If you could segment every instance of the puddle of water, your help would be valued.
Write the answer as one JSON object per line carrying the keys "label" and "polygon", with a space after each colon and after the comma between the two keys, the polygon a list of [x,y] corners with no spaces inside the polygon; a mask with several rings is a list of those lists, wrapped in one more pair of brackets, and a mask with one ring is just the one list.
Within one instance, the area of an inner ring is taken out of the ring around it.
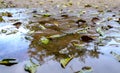
{"label": "puddle of water", "polygon": [[[76,33],[77,29],[79,29],[83,28],[83,31],[88,24],[82,24],[79,28],[77,23],[75,22],[80,18],[76,16],[78,15],[73,15],[68,13],[68,15],[72,15],[67,17],[62,17],[58,16],[59,19],[55,19],[58,18],[54,16],[52,17],[42,17],[39,15],[37,15],[41,17],[34,17],[32,19],[32,15],[34,15],[34,13],[30,15],[31,9],[30,11],[26,9],[2,9],[4,10],[0,10],[0,12],[5,12],[7,11],[13,13],[13,17],[10,18],[6,17],[4,19],[8,22],[3,23],[5,22],[0,23],[0,32],[2,29],[11,30],[16,30],[18,31],[14,34],[7,35],[6,33],[1,33],[0,36],[0,59],[9,58],[15,58],[19,60],[19,64],[9,67],[4,66],[0,65],[0,72],[5,73],[19,73],[26,73],[24,70],[24,66],[27,62],[28,58],[32,58],[36,59],[39,63],[40,65],[37,70],[37,73],[74,73],[80,71],[82,67],[87,66],[91,66],[93,69],[93,73],[119,73],[120,71],[119,69],[120,63],[116,61],[112,55],[109,53],[112,51],[119,53],[120,53],[120,51],[119,46],[120,48],[119,42],[116,43],[118,43],[117,47],[116,45],[114,42],[110,42],[114,44],[112,47],[108,42],[107,47],[106,45],[101,47],[97,45],[96,46],[95,40],[89,43],[86,43],[81,40],[81,37],[86,34],[85,32],[84,34]],[[67,34],[61,37],[48,39],[50,41],[47,45],[43,44],[39,41],[41,37],[47,37],[58,34]],[[65,69],[62,68],[60,64],[60,60],[69,56],[70,55],[74,55],[75,58],[71,60],[69,64],[67,65]],[[17,19],[25,24],[26,25],[21,25],[19,29],[15,28],[9,20],[11,19]],[[97,11],[89,11],[88,14],[81,16],[81,18],[86,19],[88,19],[87,22],[91,21],[91,17],[88,15],[94,15],[91,13],[97,13]],[[30,36],[34,39],[32,41],[24,39],[27,35],[28,37],[28,32],[31,30],[35,32]],[[105,30],[105,33],[108,33],[103,36],[104,38],[107,36],[113,39],[116,37],[116,36],[112,36],[114,32],[109,34],[109,31]],[[102,16],[102,15],[99,17],[106,17],[104,22],[100,25],[103,25],[107,24],[107,17],[105,16],[111,17],[112,14],[107,14]],[[98,39],[99,38],[98,36],[94,36],[94,34],[98,34],[95,32],[93,33],[87,33],[88,34],[92,36],[92,38]],[[72,44],[80,44],[85,45],[81,48],[77,48]],[[67,49],[68,52],[61,53],[59,52],[63,49]],[[45,31],[40,28],[40,24],[46,27]],[[110,20],[112,21],[108,23],[110,23],[116,26],[117,22]],[[96,31],[94,27],[89,28],[94,31]],[[89,16],[88,18],[83,17],[85,16]],[[114,29],[116,30],[114,31],[118,30],[120,29]],[[115,33],[117,34],[119,38],[119,34]]]}

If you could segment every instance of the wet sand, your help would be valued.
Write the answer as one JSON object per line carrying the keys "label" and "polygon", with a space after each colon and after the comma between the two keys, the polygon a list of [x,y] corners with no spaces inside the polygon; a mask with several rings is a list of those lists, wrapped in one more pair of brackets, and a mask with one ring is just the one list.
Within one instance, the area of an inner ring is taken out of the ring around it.
{"label": "wet sand", "polygon": [[4,0],[4,2],[11,4],[13,4],[10,6],[20,7],[24,7],[37,8],[41,7],[42,4],[42,6],[46,5],[47,7],[51,5],[60,4],[65,4],[69,2],[72,2],[73,3],[72,6],[79,7],[80,6],[84,6],[86,4],[95,5],[99,7],[106,8],[117,8],[115,7],[120,8],[119,4],[120,6],[120,0]]}

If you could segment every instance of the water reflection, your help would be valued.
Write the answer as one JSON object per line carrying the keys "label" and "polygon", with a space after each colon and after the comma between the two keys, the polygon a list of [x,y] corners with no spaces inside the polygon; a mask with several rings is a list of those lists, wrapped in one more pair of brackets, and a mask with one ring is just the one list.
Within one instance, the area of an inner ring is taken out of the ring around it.
{"label": "water reflection", "polygon": [[[0,22],[0,59],[11,58],[16,58],[21,61],[24,61],[22,60],[28,57],[27,54],[27,50],[29,46],[30,42],[31,41],[27,41],[25,38],[26,35],[29,30],[25,28],[25,27],[24,23],[25,24],[27,19],[29,19],[27,18],[31,16],[27,15],[27,13],[22,13],[27,11],[26,9],[14,8],[9,8],[7,9],[0,9],[0,15],[3,17],[4,21],[2,22]],[[19,20],[22,24],[19,29],[16,28],[13,24],[13,23],[18,22]],[[1,15],[6,13],[8,13],[6,12],[11,13],[11,17]]]}
{"label": "water reflection", "polygon": [[[1,51],[0,56],[1,56],[0,58],[6,58],[6,57],[2,55],[6,55],[8,57],[13,57],[17,56],[16,58],[24,60],[26,60],[27,57],[28,59],[28,55],[26,58],[26,54],[29,54],[30,59],[31,58],[33,58],[37,60],[40,64],[41,65],[39,69],[38,67],[38,72],[41,73],[42,70],[42,73],[50,73],[48,72],[52,70],[50,69],[55,69],[59,71],[60,72],[52,72],[55,73],[71,73],[79,71],[82,66],[89,65],[95,69],[95,73],[103,72],[106,71],[106,73],[110,73],[110,71],[107,71],[107,68],[111,69],[109,70],[114,70],[115,73],[119,72],[119,64],[113,59],[109,53],[111,51],[110,48],[115,48],[115,49],[111,49],[118,52],[119,51],[119,45],[117,49],[116,51],[116,49],[116,47],[108,47],[109,45],[106,47],[105,48],[106,43],[107,42],[114,43],[110,40],[104,39],[106,42],[102,41],[101,43],[105,44],[101,49],[97,48],[99,47],[97,43],[97,46],[94,41],[90,42],[93,44],[91,46],[90,43],[86,43],[84,42],[80,39],[84,32],[81,34],[78,33],[70,34],[76,31],[76,29],[84,28],[88,25],[87,24],[83,25],[82,24],[80,28],[76,25],[75,21],[78,20],[78,17],[69,17],[68,15],[68,18],[64,18],[56,19],[49,17],[51,18],[39,18],[38,20],[37,16],[33,21],[30,19],[32,22],[27,25],[27,28],[33,31],[34,29],[34,33],[32,35],[33,40],[31,41],[26,40],[25,37],[27,30],[23,30],[26,29],[26,25],[23,25],[22,28],[24,29],[19,28],[19,32],[18,33],[6,36],[0,36],[0,48]],[[66,69],[62,69],[62,68],[60,65],[60,60],[70,56],[71,55],[75,56],[74,57],[74,59],[70,62],[69,67],[70,68],[66,67]],[[49,39],[51,41],[46,45],[44,44],[39,41],[41,37],[48,37],[57,34],[64,34],[62,33],[66,33],[66,35],[62,37]],[[113,29],[109,32],[107,32],[107,34],[105,36],[113,37]],[[40,24],[46,27],[48,29],[43,30],[39,27]],[[25,21],[28,18],[24,18],[24,15],[21,15],[17,17],[22,17],[21,19]],[[97,33],[96,32],[94,33],[88,32],[87,34],[94,37],[93,35]],[[1,23],[1,28],[7,25],[8,24],[5,24]],[[10,54],[12,53],[12,56],[5,53],[9,51]],[[114,35],[115,36],[119,37],[118,33],[116,32],[115,31],[116,35]],[[10,72],[7,70],[3,70],[1,69],[0,71],[5,72],[3,71]],[[75,46],[76,44],[79,45],[81,45],[81,47]],[[95,28],[92,28],[93,31],[95,31]],[[16,17],[18,16],[16,14],[15,18]],[[5,49],[1,49],[1,48],[3,48]],[[10,49],[11,47],[12,49],[12,50]],[[6,68],[5,68],[3,69],[8,69]],[[49,71],[46,71],[47,69]],[[23,64],[22,67],[23,69]],[[114,69],[111,68],[113,68],[114,66]],[[90,21],[89,19],[88,21]],[[28,53],[26,52],[28,51]],[[45,68],[46,70],[44,70]],[[113,73],[112,71],[111,73]],[[16,13],[17,14],[17,11]],[[119,29],[118,30],[119,32]],[[15,55],[16,54],[18,55]],[[97,64],[98,63],[100,64]],[[107,66],[104,66],[105,65]],[[111,66],[112,64],[112,67]]]}

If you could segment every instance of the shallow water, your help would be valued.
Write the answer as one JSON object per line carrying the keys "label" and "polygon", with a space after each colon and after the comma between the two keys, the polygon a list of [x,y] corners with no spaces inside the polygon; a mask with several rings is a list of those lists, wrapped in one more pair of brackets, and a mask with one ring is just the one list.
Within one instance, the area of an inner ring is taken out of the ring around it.
{"label": "shallow water", "polygon": [[[7,12],[5,11],[12,13],[13,17],[9,17],[5,16],[3,17],[5,21],[0,23],[0,31],[4,30],[8,30],[7,31],[6,33],[0,33],[0,60],[7,58],[15,58],[18,60],[18,64],[9,67],[2,65],[0,65],[0,72],[3,73],[26,73],[24,70],[24,66],[29,60],[31,58],[36,59],[39,64],[40,65],[37,70],[37,73],[74,73],[80,71],[82,67],[87,66],[88,66],[92,67],[93,71],[93,73],[119,73],[120,71],[119,66],[120,68],[120,64],[110,53],[111,51],[115,52],[120,55],[120,44],[119,40],[120,37],[119,32],[120,30],[119,23],[114,20],[115,19],[120,17],[119,15],[119,11],[113,12],[105,12],[98,14],[100,13],[96,10],[94,8],[91,12],[91,10],[86,10],[86,13],[81,16],[77,16],[80,14],[76,11],[72,11],[74,12],[70,13],[66,11],[65,16],[62,17],[59,13],[50,12],[54,14],[49,17],[45,17],[41,16],[47,12],[41,12],[41,9],[21,9],[17,8],[17,9],[12,8],[14,9],[1,9],[0,12]],[[51,41],[46,45],[39,42],[40,38],[44,36],[45,37],[49,37],[56,34],[65,35],[57,38],[53,38],[49,40]],[[100,35],[96,32],[96,28],[105,25],[109,25],[108,24],[114,27],[112,28],[104,31],[104,36],[98,36]],[[60,60],[64,58],[69,57],[69,55],[74,55],[74,58],[68,64],[65,68],[65,69],[61,67],[60,62]],[[91,18],[98,16],[99,16],[100,20],[95,27],[92,27],[92,25]],[[88,35],[94,39],[93,41],[89,42],[85,42],[80,39],[84,35]],[[82,25],[79,27],[76,23],[76,21],[80,19],[80,18],[86,20],[87,23]],[[103,46],[100,46],[95,43],[98,42],[99,37],[100,37],[104,38],[103,42]],[[78,30],[85,30],[86,28],[87,27],[91,27],[89,28],[87,33],[77,33]],[[18,28],[16,28],[13,24],[16,22],[22,22],[22,25]],[[81,48],[77,48],[73,46],[74,42],[76,44],[82,44],[82,50]],[[67,48],[67,52],[60,53],[61,50]],[[40,26],[40,25],[45,26],[46,29],[43,30]],[[108,22],[108,18],[113,18],[109,21]],[[17,31],[14,33],[10,33],[14,31]],[[116,17],[113,17],[113,15],[116,15]],[[34,13],[35,10],[38,12],[36,13],[37,12]]]}

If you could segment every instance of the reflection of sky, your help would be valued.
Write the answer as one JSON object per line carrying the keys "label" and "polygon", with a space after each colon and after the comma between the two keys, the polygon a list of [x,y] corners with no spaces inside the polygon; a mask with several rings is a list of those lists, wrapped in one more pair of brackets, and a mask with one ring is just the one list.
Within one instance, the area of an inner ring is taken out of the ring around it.
{"label": "reflection of sky", "polygon": [[[15,9],[11,8],[7,8],[9,9],[0,9],[0,13],[3,12],[9,12],[13,14],[13,17],[11,18],[18,19],[23,19],[28,18],[28,15],[26,14],[27,12],[27,10],[25,9],[13,8]],[[9,17],[8,16],[8,18],[9,18]]]}
{"label": "reflection of sky", "polygon": [[29,47],[29,43],[24,39],[24,36],[19,33],[15,34],[9,35],[1,35],[0,38],[0,56],[3,55],[14,52],[21,50],[26,49]]}
{"label": "reflection of sky", "polygon": [[26,41],[24,37],[25,37],[24,33],[25,34],[29,31],[25,29],[26,28],[21,27],[18,29],[17,29],[12,25],[10,25],[16,22],[14,21],[9,21],[13,19],[14,20],[22,21],[26,21],[27,23],[26,19],[30,18],[29,17],[27,14],[27,10],[26,9],[12,8],[8,8],[6,9],[0,9],[0,13],[4,12],[8,12],[12,13],[12,15],[13,17],[2,16],[4,17],[2,18],[6,21],[5,22],[1,22],[0,25],[0,31],[3,29],[7,30],[7,32],[10,31],[10,32],[15,30],[19,31],[15,34],[6,35],[2,33],[0,33],[0,57],[2,57],[9,54],[15,53],[15,52],[27,49],[29,47],[29,43],[31,42]]}
{"label": "reflection of sky", "polygon": [[29,19],[30,15],[28,15],[28,10],[27,9],[13,8],[8,8],[6,9],[0,9],[0,13],[4,12],[8,12],[12,13],[12,17],[3,16],[3,19],[6,21],[3,23],[4,22],[0,23],[0,26],[11,24],[15,22],[16,21],[11,22],[13,21],[9,21],[12,20],[24,21],[24,23],[28,21],[28,17]]}

